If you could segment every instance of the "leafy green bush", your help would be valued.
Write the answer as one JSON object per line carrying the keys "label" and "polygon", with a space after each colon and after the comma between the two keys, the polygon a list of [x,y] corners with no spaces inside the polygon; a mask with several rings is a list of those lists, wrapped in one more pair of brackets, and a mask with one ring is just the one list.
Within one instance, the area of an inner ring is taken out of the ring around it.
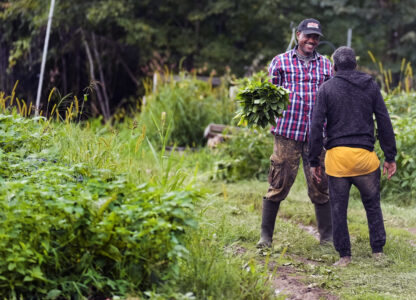
{"label": "leafy green bush", "polygon": [[0,150],[6,152],[17,152],[24,156],[24,151],[35,152],[40,150],[42,145],[47,141],[48,137],[45,133],[48,129],[47,124],[42,122],[36,123],[37,120],[42,121],[42,118],[32,119],[28,119],[20,118],[15,115],[0,115]]}
{"label": "leafy green bush", "polygon": [[176,260],[187,252],[180,242],[185,229],[194,225],[192,213],[193,205],[201,193],[190,188],[178,188],[167,193],[163,187],[146,184],[137,185],[126,180],[124,175],[119,175],[78,164],[68,165],[58,159],[57,154],[50,150],[49,135],[47,123],[21,119],[15,116],[0,116],[0,127],[7,137],[0,140],[3,148],[0,154],[0,256],[0,295],[12,298],[36,298],[49,299],[118,294],[125,295],[129,292],[143,290],[155,283],[167,272],[174,272],[177,268]]}
{"label": "leafy green bush", "polygon": [[223,179],[229,181],[235,181],[245,179],[251,179],[255,178],[265,180],[267,177],[270,164],[270,156],[273,150],[273,144],[274,140],[272,135],[265,130],[257,131],[241,129],[231,133],[230,138],[223,143],[219,145],[216,151],[217,162],[215,163],[214,174],[214,179]]}
{"label": "leafy green bush", "polygon": [[186,77],[182,73],[182,79],[178,81],[171,80],[161,85],[155,93],[146,97],[146,103],[140,117],[142,124],[146,125],[146,130],[148,138],[152,141],[159,141],[159,133],[163,130],[165,135],[168,126],[168,145],[188,146],[195,147],[203,144],[204,140],[203,134],[206,126],[211,123],[230,124],[235,110],[235,103],[231,102],[228,97],[227,91],[224,86],[212,88],[210,83],[198,80],[194,77]]}
{"label": "leafy green bush", "polygon": [[[416,199],[416,145],[416,102],[414,101],[416,93],[403,93],[386,97],[386,104],[391,117],[393,126],[395,133],[398,152],[396,158],[397,168],[397,172],[389,181],[384,178],[381,180],[382,192],[387,198],[399,204],[414,204]],[[380,158],[384,157],[378,143],[376,149]]]}

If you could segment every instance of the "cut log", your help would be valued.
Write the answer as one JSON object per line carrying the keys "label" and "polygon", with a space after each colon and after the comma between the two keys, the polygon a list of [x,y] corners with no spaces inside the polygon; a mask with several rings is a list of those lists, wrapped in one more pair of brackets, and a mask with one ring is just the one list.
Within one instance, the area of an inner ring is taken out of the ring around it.
{"label": "cut log", "polygon": [[240,129],[237,127],[221,124],[217,124],[211,123],[205,128],[204,132],[204,136],[207,140],[207,146],[210,148],[215,148],[218,144],[231,137],[233,131],[238,130]]}

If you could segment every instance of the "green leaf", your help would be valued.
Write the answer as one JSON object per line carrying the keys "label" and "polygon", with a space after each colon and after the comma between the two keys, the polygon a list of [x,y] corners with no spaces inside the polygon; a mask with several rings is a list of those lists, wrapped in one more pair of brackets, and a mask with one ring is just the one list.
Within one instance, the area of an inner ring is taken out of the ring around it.
{"label": "green leaf", "polygon": [[62,291],[57,289],[54,289],[49,291],[46,297],[47,300],[54,300],[58,298],[58,297],[62,295]]}

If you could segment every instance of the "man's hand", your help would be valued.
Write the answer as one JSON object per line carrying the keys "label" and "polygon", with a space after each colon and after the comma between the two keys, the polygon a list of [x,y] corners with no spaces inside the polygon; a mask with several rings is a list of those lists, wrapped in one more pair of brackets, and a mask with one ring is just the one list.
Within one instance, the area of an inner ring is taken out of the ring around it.
{"label": "man's hand", "polygon": [[385,161],[383,165],[383,176],[387,171],[387,176],[388,180],[395,174],[396,170],[396,162],[390,162],[390,163]]}
{"label": "man's hand", "polygon": [[312,176],[316,181],[319,184],[321,182],[322,178],[322,170],[321,166],[317,166],[319,167],[310,167],[310,171],[312,175]]}

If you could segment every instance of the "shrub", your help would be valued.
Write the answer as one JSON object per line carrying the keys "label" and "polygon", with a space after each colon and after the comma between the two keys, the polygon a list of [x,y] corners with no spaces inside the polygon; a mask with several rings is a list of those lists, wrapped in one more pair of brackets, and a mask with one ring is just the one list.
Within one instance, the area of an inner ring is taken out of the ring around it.
{"label": "shrub", "polygon": [[[400,93],[386,98],[386,104],[392,120],[393,127],[395,132],[397,148],[398,152],[396,158],[397,168],[397,172],[389,182],[384,176],[381,182],[382,189],[382,193],[388,197],[386,198],[394,201],[398,204],[412,204],[416,199],[416,146],[416,104],[414,100],[416,96],[416,93]],[[376,150],[380,158],[385,158],[377,142]]]}
{"label": "shrub", "polygon": [[67,165],[59,160],[57,154],[49,150],[49,132],[45,131],[47,123],[21,119],[15,116],[0,116],[0,127],[6,135],[0,139],[3,147],[0,157],[1,172],[0,193],[0,283],[0,295],[14,299],[47,298],[52,299],[102,295],[123,294],[148,288],[162,278],[163,274],[176,271],[176,260],[186,252],[181,242],[182,236],[186,229],[194,224],[192,213],[193,205],[201,193],[190,188],[178,188],[167,193],[163,187],[145,183],[138,186],[126,180],[124,175],[96,169],[80,164]]}
{"label": "shrub", "polygon": [[[4,115],[0,114],[0,149],[5,152],[18,152],[22,155],[24,155],[23,151],[32,153],[35,152],[40,151],[41,147],[48,139],[48,135],[44,133],[48,130],[47,124],[42,122],[43,118],[27,119],[21,118],[14,115]],[[39,123],[35,122],[39,119]]]}
{"label": "shrub", "polygon": [[193,147],[202,145],[204,141],[203,135],[205,127],[211,123],[230,124],[235,110],[235,104],[229,100],[225,87],[212,88],[210,83],[198,80],[194,77],[186,77],[183,73],[180,81],[171,80],[162,84],[155,93],[146,97],[146,103],[140,117],[142,124],[146,125],[146,130],[148,138],[152,141],[160,141],[158,136],[161,131],[166,132],[168,125],[170,127],[167,145],[189,146]]}
{"label": "shrub", "polygon": [[272,135],[265,130],[256,131],[243,129],[233,131],[229,140],[219,145],[216,151],[217,162],[215,163],[214,174],[214,179],[224,179],[228,181],[235,181],[245,179],[251,179],[255,178],[265,180],[267,177],[270,164],[270,156],[273,150],[273,144],[274,140]]}

